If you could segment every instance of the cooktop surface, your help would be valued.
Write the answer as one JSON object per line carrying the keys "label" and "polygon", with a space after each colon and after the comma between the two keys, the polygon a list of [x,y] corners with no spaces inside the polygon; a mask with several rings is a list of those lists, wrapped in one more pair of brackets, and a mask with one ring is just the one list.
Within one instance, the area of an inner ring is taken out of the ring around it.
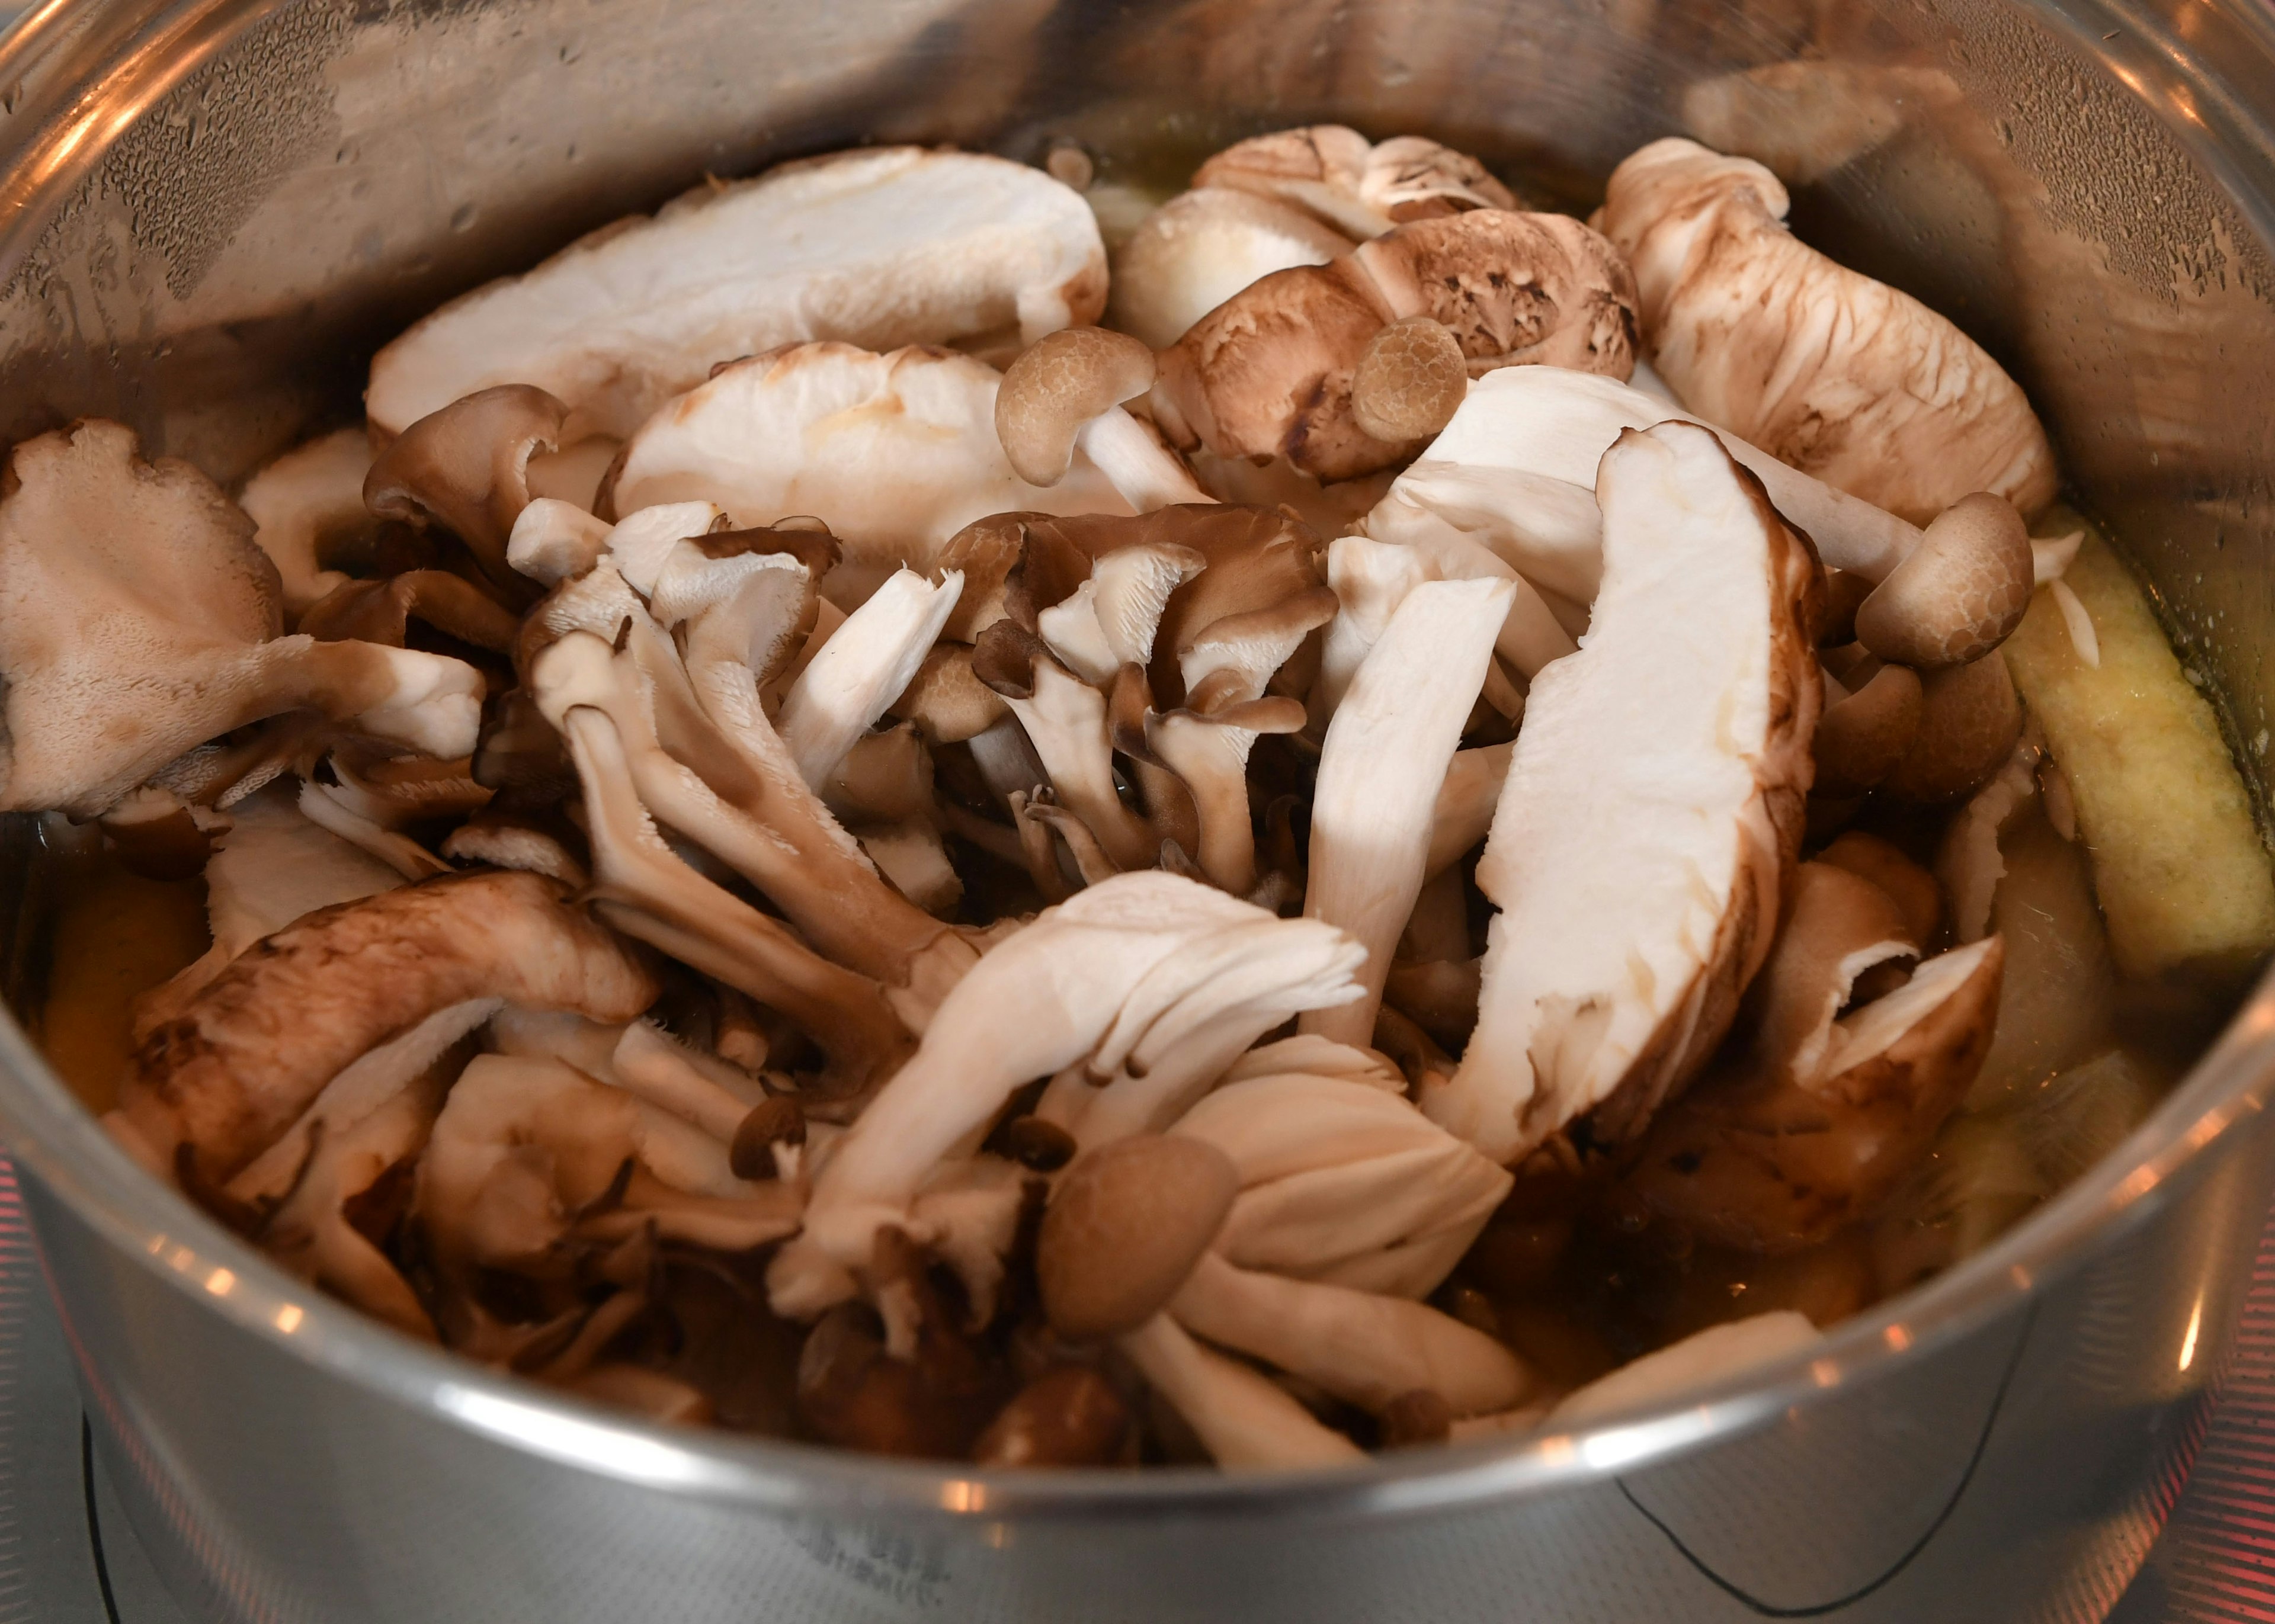
{"label": "cooktop surface", "polygon": [[[0,1159],[0,1624],[208,1624],[179,1609],[169,1597],[128,1526],[84,1420],[59,1325],[49,1305],[12,1172]],[[2275,1214],[2260,1245],[2239,1342],[2195,1469],[2162,1537],[2112,1618],[2112,1624],[2275,1624]]]}

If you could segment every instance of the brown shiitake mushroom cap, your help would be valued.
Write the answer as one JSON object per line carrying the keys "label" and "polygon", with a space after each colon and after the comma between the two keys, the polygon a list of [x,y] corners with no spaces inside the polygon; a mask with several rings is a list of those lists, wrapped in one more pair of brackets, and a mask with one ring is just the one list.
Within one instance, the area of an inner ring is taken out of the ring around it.
{"label": "brown shiitake mushroom cap", "polygon": [[1154,355],[1143,343],[1126,335],[1099,328],[1069,328],[1051,334],[1020,354],[1005,374],[994,403],[995,429],[1008,461],[1023,480],[1043,487],[1056,484],[1070,468],[1076,437],[1087,423],[1152,388],[1155,374]]}
{"label": "brown shiitake mushroom cap", "polygon": [[1922,707],[1920,678],[1906,667],[1892,664],[1881,667],[1863,686],[1826,708],[1814,736],[1815,792],[1834,796],[1856,795],[1879,783],[1904,759],[1918,730]]}
{"label": "brown shiitake mushroom cap", "polygon": [[1879,787],[1896,797],[1921,804],[1951,800],[1978,785],[2006,760],[2022,730],[2021,703],[2004,661],[1995,652],[1967,664],[1931,671],[1923,677],[1920,722],[1910,749]]}
{"label": "brown shiitake mushroom cap", "polygon": [[1884,658],[1929,669],[1975,661],[1999,645],[2019,624],[2034,587],[2034,559],[2027,526],[2012,504],[1994,495],[1980,492],[1963,497],[1927,525],[1922,543],[1858,606],[1854,622],[1858,640]]}
{"label": "brown shiitake mushroom cap", "polygon": [[1466,396],[1468,381],[1466,361],[1460,343],[1444,325],[1427,316],[1412,316],[1388,323],[1370,339],[1352,375],[1351,396],[1353,415],[1360,428],[1374,438],[1396,444],[1421,439],[1442,430]]}
{"label": "brown shiitake mushroom cap", "polygon": [[1043,1307],[1054,1330],[1072,1340],[1115,1336],[1145,1323],[1174,1295],[1219,1231],[1239,1190],[1239,1175],[1230,1158],[1212,1144],[1183,1137],[1139,1134],[1082,1155],[1065,1174],[1042,1220],[1035,1263]]}

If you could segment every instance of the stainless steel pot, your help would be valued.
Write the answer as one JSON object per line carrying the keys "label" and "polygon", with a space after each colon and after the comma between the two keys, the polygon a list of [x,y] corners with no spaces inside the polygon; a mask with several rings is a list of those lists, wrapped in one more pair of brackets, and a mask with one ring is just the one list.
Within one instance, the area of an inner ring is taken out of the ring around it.
{"label": "stainless steel pot", "polygon": [[[0,433],[103,412],[229,479],[352,400],[368,345],[440,298],[715,172],[859,140],[948,140],[1026,155],[1074,135],[1114,165],[1189,157],[1246,131],[1322,117],[1445,135],[1578,201],[1639,140],[1686,127],[1771,159],[1796,179],[1803,230],[1958,316],[2020,374],[2051,421],[2080,496],[2131,540],[2196,670],[2223,696],[2253,768],[2264,760],[2275,638],[2275,19],[2253,0],[45,0],[0,42]],[[11,1024],[0,1031],[0,1125],[20,1163],[99,1438],[144,1540],[187,1606],[215,1620],[1066,1619],[2068,1620],[2100,1617],[2145,1552],[2186,1467],[2236,1313],[2275,1159],[2275,993],[2264,989],[2181,1090],[2120,1153],[1984,1255],[1832,1334],[1816,1356],[1689,1404],[1564,1437],[1394,1456],[1334,1475],[994,1477],[644,1427],[418,1348],[298,1285],[129,1168]],[[19,1001],[36,994],[43,898],[35,828],[0,829]]]}

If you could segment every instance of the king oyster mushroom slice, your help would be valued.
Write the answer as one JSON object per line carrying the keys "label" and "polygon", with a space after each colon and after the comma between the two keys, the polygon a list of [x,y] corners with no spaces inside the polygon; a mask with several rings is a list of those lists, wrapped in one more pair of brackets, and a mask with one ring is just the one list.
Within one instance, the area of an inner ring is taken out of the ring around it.
{"label": "king oyster mushroom slice", "polygon": [[254,540],[278,568],[287,622],[349,580],[349,576],[324,563],[327,544],[342,534],[362,531],[373,523],[361,493],[373,457],[369,434],[361,427],[346,427],[298,446],[265,465],[247,480],[237,501],[255,525]]}
{"label": "king oyster mushroom slice", "polygon": [[1972,491],[1991,491],[2033,518],[2053,500],[2056,476],[2050,446],[2022,392],[1992,359],[1948,321],[1907,295],[1840,265],[1794,238],[1783,221],[1789,202],[1785,186],[1762,165],[1673,137],[1641,147],[1614,171],[1602,215],[1605,232],[1633,262],[1649,357],[1682,400],[1706,418],[1841,489],[1922,525]]}
{"label": "king oyster mushroom slice", "polygon": [[1767,950],[1785,879],[1796,857],[1821,689],[1813,635],[1824,590],[1816,556],[1708,431],[1680,422],[1624,434],[1604,459],[1598,495],[1605,514],[1605,573],[1587,646],[1537,680],[1478,880],[1500,910],[1490,928],[1478,1028],[1455,1076],[1429,1079],[1420,1101],[1432,1117],[1506,1163],[1584,1112],[1607,1137],[1629,1137],[1714,1049]]}
{"label": "king oyster mushroom slice", "polygon": [[606,494],[619,515],[661,502],[704,499],[723,509],[739,528],[765,527],[793,515],[824,514],[845,553],[826,589],[841,608],[852,608],[901,566],[929,574],[941,566],[942,547],[963,527],[983,516],[1016,510],[1064,514],[1129,512],[1130,505],[1087,457],[1077,454],[1065,477],[1047,488],[1022,480],[1004,456],[994,423],[1000,374],[984,362],[946,350],[912,346],[881,355],[841,343],[800,344],[738,360],[665,405],[626,442]]}
{"label": "king oyster mushroom slice", "polygon": [[1134,1082],[1175,1099],[1197,1077],[1213,1078],[1263,1032],[1301,1010],[1349,997],[1358,953],[1341,933],[1311,921],[1281,920],[1206,886],[1158,872],[1115,876],[1047,910],[995,946],[941,1003],[920,1047],[852,1125],[817,1177],[805,1231],[778,1256],[767,1277],[776,1311],[806,1318],[851,1295],[881,1226],[912,1230],[908,1204],[933,1166],[999,1113],[1013,1091],[1032,1078],[1076,1069],[1097,1076],[1100,1099]]}
{"label": "king oyster mushroom slice", "polygon": [[1419,446],[1377,440],[1357,424],[1351,404],[1352,377],[1374,336],[1388,323],[1420,315],[1450,328],[1474,377],[1508,366],[1546,362],[1627,377],[1636,356],[1635,292],[1625,265],[1606,240],[1569,217],[1487,209],[1403,224],[1329,264],[1277,272],[1250,286],[1207,315],[1163,355],[1152,403],[1157,421],[1175,444],[1206,446],[1219,456],[1287,457],[1295,466],[1325,480],[1350,478],[1405,460]]}
{"label": "king oyster mushroom slice", "polygon": [[1094,220],[1080,195],[1036,170],[989,156],[900,147],[849,152],[782,166],[744,184],[700,186],[646,219],[636,217],[588,236],[523,276],[488,284],[426,317],[374,357],[366,404],[374,427],[385,434],[485,386],[512,382],[545,388],[571,407],[566,438],[630,434],[672,396],[699,383],[714,363],[808,340],[834,340],[881,351],[911,344],[943,344],[1016,328],[1024,344],[1059,328],[1095,320],[1106,299],[1106,261]]}
{"label": "king oyster mushroom slice", "polygon": [[268,938],[264,950],[235,960],[142,1043],[113,1122],[158,1161],[216,1184],[232,1177],[291,1124],[329,1081],[362,1054],[444,1008],[492,996],[537,1008],[578,1008],[599,1019],[626,1020],[654,1001],[657,986],[621,943],[564,900],[562,888],[534,875],[503,872],[450,876],[318,911]]}
{"label": "king oyster mushroom slice", "polygon": [[0,672],[6,683],[4,777],[0,779],[0,806],[95,814],[187,752],[220,735],[284,712],[304,710],[439,758],[467,755],[479,729],[481,678],[469,665],[440,656],[367,644],[282,636],[277,570],[253,541],[253,523],[187,463],[143,460],[132,432],[117,424],[89,421],[19,444],[9,456],[9,493],[0,499]]}
{"label": "king oyster mushroom slice", "polygon": [[1304,1016],[1302,1030],[1354,1045],[1369,1041],[1394,948],[1425,882],[1440,792],[1485,673],[1515,587],[1487,580],[1425,583],[1410,592],[1364,660],[1325,735],[1311,812],[1305,914],[1348,930],[1367,950],[1361,1000]]}
{"label": "king oyster mushroom slice", "polygon": [[1758,1251],[1788,1252],[1816,1244],[1874,1209],[1927,1154],[1939,1129],[1963,1099],[1990,1048],[2004,963],[2004,941],[1995,935],[1926,960],[1904,985],[1835,1021],[1814,1065],[1805,1071],[1754,1064],[1704,1078],[1651,1125],[1623,1182],[1629,1196],[1703,1239]]}

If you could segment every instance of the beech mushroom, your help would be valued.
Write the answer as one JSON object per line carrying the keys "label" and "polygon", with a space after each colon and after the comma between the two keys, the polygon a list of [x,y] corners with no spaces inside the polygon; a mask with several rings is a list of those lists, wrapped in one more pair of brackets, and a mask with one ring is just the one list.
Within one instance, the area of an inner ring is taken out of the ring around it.
{"label": "beech mushroom", "polygon": [[1992,359],[1949,321],[1908,296],[1840,265],[1799,241],[1786,226],[1787,188],[1762,165],[1673,137],[1641,147],[1613,172],[1602,216],[1605,232],[1633,262],[1647,351],[1653,364],[1689,408],[1797,468],[1921,525],[1971,492],[1990,491],[2034,518],[2054,497],[2052,448],[2022,391]]}
{"label": "beech mushroom", "polygon": [[2035,585],[2035,563],[2028,531],[2015,510],[2002,497],[1978,492],[1962,498],[1928,523],[1921,544],[1858,605],[1855,618],[1857,639],[1875,654],[1922,669],[1968,663],[1991,652],[2019,624]]}
{"label": "beech mushroom", "polygon": [[[1605,571],[1587,647],[1536,681],[1478,882],[1500,910],[1490,927],[1478,1029],[1455,1076],[1434,1081],[1420,1098],[1429,1115],[1508,1163],[1584,1111],[1606,1137],[1630,1137],[1712,1052],[1765,953],[1784,880],[1796,857],[1821,688],[1813,638],[1822,576],[1808,542],[1786,527],[1755,482],[1704,428],[1676,422],[1624,434],[1602,462]],[[1631,698],[1634,682],[1649,684],[1648,706]],[[1606,827],[1624,832],[1615,849],[1601,839]]]}
{"label": "beech mushroom", "polygon": [[964,583],[961,575],[950,570],[935,586],[912,570],[902,570],[889,578],[835,631],[790,687],[776,721],[776,728],[808,786],[819,790],[895,699],[906,690],[956,605]]}
{"label": "beech mushroom", "polygon": [[1073,1341],[1096,1340],[1134,1331],[1166,1307],[1209,1248],[1239,1191],[1238,1171],[1221,1150],[1201,1139],[1140,1134],[1083,1154],[1060,1179],[1040,1227],[1035,1266],[1043,1307],[1054,1329]]}
{"label": "beech mushroom", "polygon": [[1312,808],[1305,914],[1348,930],[1367,950],[1360,1001],[1304,1016],[1303,1030],[1351,1044],[1368,1041],[1395,944],[1426,876],[1437,802],[1514,591],[1505,582],[1470,581],[1418,585],[1408,594],[1357,672],[1326,733]]}
{"label": "beech mushroom", "polygon": [[994,425],[1006,457],[1020,478],[1035,487],[1054,487],[1066,477],[1078,447],[1135,511],[1145,512],[1174,503],[1210,500],[1179,462],[1122,404],[1150,390],[1157,368],[1153,352],[1138,340],[1100,328],[1069,328],[1047,336],[1017,357],[1002,376],[994,404]]}
{"label": "beech mushroom", "polygon": [[1994,651],[1969,663],[1930,671],[1922,680],[1918,724],[1909,747],[1881,782],[1884,791],[1903,800],[1931,803],[1956,799],[1984,781],[2005,761],[2022,730],[2022,707],[2005,660]]}
{"label": "beech mushroom", "polygon": [[389,435],[448,403],[490,385],[517,381],[546,389],[569,404],[568,440],[599,433],[627,437],[670,396],[700,382],[714,363],[805,340],[836,340],[882,351],[910,344],[943,344],[1015,326],[1027,344],[1058,328],[1094,320],[1105,302],[1107,266],[1093,219],[1078,194],[1039,170],[990,156],[901,147],[857,150],[781,166],[747,183],[697,188],[650,217],[634,217],[583,238],[526,274],[478,288],[423,319],[374,357],[366,404],[374,426]]}
{"label": "beech mushroom", "polygon": [[534,875],[499,872],[447,877],[318,911],[268,938],[265,950],[236,959],[144,1041],[121,1098],[122,1127],[169,1167],[179,1159],[208,1181],[226,1181],[285,1129],[328,1081],[361,1054],[444,1007],[492,995],[535,1008],[578,1008],[600,1019],[628,1019],[654,1000],[655,983],[616,940],[563,900],[561,888]]}
{"label": "beech mushroom", "polygon": [[0,805],[96,814],[170,762],[220,735],[286,711],[304,710],[445,759],[469,752],[479,721],[480,676],[458,661],[375,645],[281,636],[276,569],[252,541],[253,524],[186,463],[143,460],[131,430],[92,421],[18,444],[9,457],[9,492],[0,502],[0,666],[6,683],[6,744]]}
{"label": "beech mushroom", "polygon": [[737,361],[671,402],[628,440],[606,493],[615,513],[693,498],[713,502],[744,528],[769,525],[789,515],[823,513],[846,552],[828,592],[849,608],[901,566],[927,573],[943,565],[942,547],[963,527],[985,515],[1013,510],[1074,514],[1127,512],[1129,505],[1087,457],[1077,456],[1067,476],[1047,488],[1022,480],[1003,455],[994,421],[1000,376],[984,362],[952,351],[914,347],[878,354],[839,343],[798,344]]}
{"label": "beech mushroom", "polygon": [[1859,794],[1885,782],[1908,755],[1919,731],[1923,706],[1921,680],[1913,671],[1901,665],[1885,665],[1851,691],[1830,702],[1820,719],[1813,744],[1816,790],[1834,796]]}
{"label": "beech mushroom", "polygon": [[1568,216],[1486,209],[1405,223],[1328,264],[1280,271],[1246,288],[1203,319],[1163,356],[1153,401],[1156,419],[1176,444],[1204,444],[1219,456],[1288,457],[1296,467],[1326,479],[1345,479],[1385,467],[1411,454],[1413,445],[1376,440],[1352,419],[1351,381],[1366,347],[1381,328],[1406,317],[1425,316],[1451,329],[1472,377],[1508,366],[1539,363],[1628,376],[1636,351],[1636,298],[1627,267],[1599,236]]}

